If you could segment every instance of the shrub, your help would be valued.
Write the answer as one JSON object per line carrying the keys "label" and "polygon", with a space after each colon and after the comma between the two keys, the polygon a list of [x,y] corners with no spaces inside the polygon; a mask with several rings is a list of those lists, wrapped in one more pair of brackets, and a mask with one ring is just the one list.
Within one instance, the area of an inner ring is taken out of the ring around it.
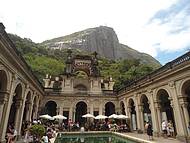
{"label": "shrub", "polygon": [[45,133],[45,129],[43,125],[41,125],[35,124],[37,125],[32,125],[30,128],[30,132],[33,136],[33,140],[34,138],[38,138],[37,139],[39,142],[40,140]]}

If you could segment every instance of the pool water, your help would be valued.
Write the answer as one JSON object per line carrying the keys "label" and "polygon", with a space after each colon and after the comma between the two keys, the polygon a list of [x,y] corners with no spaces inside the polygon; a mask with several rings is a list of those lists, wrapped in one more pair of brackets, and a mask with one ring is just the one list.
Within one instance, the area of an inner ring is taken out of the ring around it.
{"label": "pool water", "polygon": [[134,141],[126,140],[128,139],[121,138],[115,135],[109,134],[98,134],[94,135],[61,135],[61,136],[56,138],[55,143],[135,143]]}

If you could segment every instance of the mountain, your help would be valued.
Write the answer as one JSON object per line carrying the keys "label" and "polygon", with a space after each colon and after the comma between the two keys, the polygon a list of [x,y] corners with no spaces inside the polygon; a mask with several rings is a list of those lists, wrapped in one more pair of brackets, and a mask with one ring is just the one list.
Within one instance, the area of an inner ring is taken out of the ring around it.
{"label": "mountain", "polygon": [[[16,47],[20,53],[26,61],[31,68],[34,73],[39,79],[42,82],[46,74],[48,74],[52,76],[53,77],[63,73],[65,68],[65,62],[67,55],[67,49],[62,48],[64,49],[48,48],[46,47],[41,44],[32,42],[33,41],[25,37],[24,39],[16,35],[10,34],[9,35],[10,39],[14,42]],[[113,78],[115,82],[114,89],[116,90],[121,88],[125,86],[128,82],[137,78],[139,78],[151,72],[156,69],[155,67],[149,64],[143,63],[144,61],[142,60],[146,59],[146,55],[144,55],[144,57],[140,59],[136,59],[130,54],[131,50],[133,53],[135,51],[133,49],[129,49],[130,51],[127,53],[122,53],[132,59],[122,59],[114,60],[110,59],[100,56],[98,59],[99,62],[98,67],[100,71],[101,76],[105,79],[109,79],[111,77]],[[90,53],[86,51],[79,50],[72,48],[73,55],[85,55],[89,56],[93,53]],[[140,54],[140,53],[136,51],[136,55]],[[125,48],[125,45],[121,45],[124,46]]]}
{"label": "mountain", "polygon": [[69,48],[74,49],[78,49],[84,51],[90,52],[91,53],[95,51],[99,53],[99,55],[113,60],[124,59],[140,59],[141,63],[149,64],[156,68],[161,66],[159,62],[151,56],[147,54],[139,52],[123,44],[119,43],[118,37],[113,29],[113,28],[108,27],[104,26],[99,26],[101,27],[91,28],[81,31],[65,36],[47,40],[41,43],[44,46],[48,48],[59,49],[65,49]]}

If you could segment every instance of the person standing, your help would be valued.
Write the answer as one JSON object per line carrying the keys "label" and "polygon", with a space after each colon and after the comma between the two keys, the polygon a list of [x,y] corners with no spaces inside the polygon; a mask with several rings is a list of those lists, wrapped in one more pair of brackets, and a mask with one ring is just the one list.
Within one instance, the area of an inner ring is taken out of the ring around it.
{"label": "person standing", "polygon": [[162,128],[163,134],[166,139],[167,136],[167,124],[165,120],[163,120],[162,124]]}
{"label": "person standing", "polygon": [[149,136],[149,140],[153,140],[153,131],[151,123],[149,122],[147,126],[147,135]]}

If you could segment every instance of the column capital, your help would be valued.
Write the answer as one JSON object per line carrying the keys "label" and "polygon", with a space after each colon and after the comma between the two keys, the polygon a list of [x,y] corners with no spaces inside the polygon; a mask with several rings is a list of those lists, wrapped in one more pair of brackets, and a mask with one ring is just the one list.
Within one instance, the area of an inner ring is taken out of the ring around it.
{"label": "column capital", "polygon": [[6,104],[4,103],[8,102],[8,95],[6,94],[0,94],[0,104]]}
{"label": "column capital", "polygon": [[131,111],[131,107],[128,107],[127,109],[130,114]]}
{"label": "column capital", "polygon": [[168,100],[173,101],[173,98],[169,96],[168,99]]}
{"label": "column capital", "polygon": [[147,91],[149,94],[153,95],[153,90],[151,89],[147,89]]}
{"label": "column capital", "polygon": [[169,87],[171,88],[175,88],[175,86],[176,86],[174,81],[170,81],[168,84]]}
{"label": "column capital", "polygon": [[141,111],[142,113],[143,109],[143,105],[141,104],[142,105],[138,105],[139,111]]}
{"label": "column capital", "polygon": [[187,108],[188,104],[188,102],[181,102],[180,104],[183,108]]}
{"label": "column capital", "polygon": [[22,99],[18,99],[15,104],[16,108],[21,108],[23,104],[23,100]]}
{"label": "column capital", "polygon": [[174,108],[174,104],[173,100],[170,100],[170,104],[172,108]]}
{"label": "column capital", "polygon": [[160,109],[161,108],[160,103],[161,102],[154,102],[155,108]]}

